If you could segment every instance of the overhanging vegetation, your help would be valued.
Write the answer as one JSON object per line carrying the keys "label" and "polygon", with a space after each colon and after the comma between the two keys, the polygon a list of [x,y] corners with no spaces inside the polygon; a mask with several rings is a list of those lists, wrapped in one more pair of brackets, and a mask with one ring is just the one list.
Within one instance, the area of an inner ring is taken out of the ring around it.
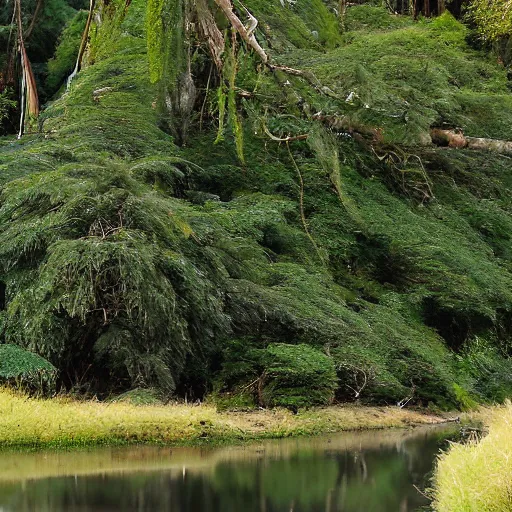
{"label": "overhanging vegetation", "polygon": [[[511,393],[510,339],[512,328],[511,169],[507,156],[465,150],[451,151],[429,145],[432,126],[460,127],[472,137],[511,138],[512,104],[505,71],[487,55],[468,46],[466,28],[447,13],[438,19],[417,22],[369,5],[349,8],[342,35],[335,15],[323,1],[288,5],[250,0],[245,5],[261,24],[257,35],[276,67],[268,67],[233,36],[226,44],[224,69],[216,72],[205,41],[191,37],[178,69],[150,54],[154,45],[176,45],[163,26],[148,48],[146,1],[136,0],[125,10],[118,1],[92,30],[86,65],[67,91],[46,107],[40,119],[40,131],[19,141],[0,140],[0,282],[5,288],[5,303],[0,314],[0,339],[35,351],[59,368],[62,385],[103,394],[136,386],[155,386],[167,392],[200,399],[214,389],[230,397],[249,394],[253,404],[260,402],[258,386],[274,367],[259,363],[234,378],[228,365],[245,366],[248,353],[268,353],[279,365],[280,385],[267,385],[273,392],[262,402],[294,407],[357,399],[373,402],[468,407],[476,401],[501,400]],[[52,80],[63,79],[67,48],[76,47],[80,16],[67,27],[53,62]],[[176,92],[185,90],[180,77],[194,76],[194,100],[176,116]],[[324,371],[292,380],[306,350]]]}

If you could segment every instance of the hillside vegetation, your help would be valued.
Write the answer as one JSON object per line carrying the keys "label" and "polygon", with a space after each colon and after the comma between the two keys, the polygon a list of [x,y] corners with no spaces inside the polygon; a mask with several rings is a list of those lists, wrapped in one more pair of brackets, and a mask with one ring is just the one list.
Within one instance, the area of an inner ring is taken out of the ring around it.
{"label": "hillside vegetation", "polygon": [[[279,0],[246,0],[245,5],[260,22],[256,35],[276,63],[306,71],[301,77],[262,66],[254,53],[230,41],[223,80],[216,76],[204,44],[196,41],[189,52],[198,95],[190,116],[179,119],[162,110],[167,100],[160,81],[150,81],[155,64],[145,22],[146,1],[133,0],[128,9],[112,8],[92,30],[84,68],[68,90],[47,104],[39,120],[39,130],[20,139],[0,138],[0,341],[38,353],[58,369],[61,386],[103,394],[142,386],[197,399],[209,395],[226,405],[282,405],[293,408],[342,401],[418,404],[466,408],[478,401],[501,401],[512,393],[511,337],[512,327],[512,168],[509,156],[436,147],[430,143],[430,128],[449,126],[475,137],[512,139],[512,96],[506,72],[496,58],[470,46],[469,30],[447,12],[439,18],[416,21],[365,5],[349,8],[343,34],[331,9],[320,0],[304,0],[282,7]],[[75,65],[68,51],[79,32],[70,25],[64,32],[52,66],[58,71]]]}

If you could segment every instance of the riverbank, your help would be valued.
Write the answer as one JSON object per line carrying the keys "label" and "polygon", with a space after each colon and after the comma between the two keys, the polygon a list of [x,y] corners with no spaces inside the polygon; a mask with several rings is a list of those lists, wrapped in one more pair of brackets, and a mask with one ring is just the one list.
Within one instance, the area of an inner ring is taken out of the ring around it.
{"label": "riverbank", "polygon": [[366,429],[403,428],[419,425],[440,424],[447,420],[441,416],[393,407],[379,407],[335,406],[301,411],[297,414],[281,409],[246,412],[218,412],[215,407],[207,405],[184,405],[138,406],[126,403],[103,403],[91,401],[78,401],[67,398],[43,399],[30,398],[5,389],[0,391],[0,448],[69,448],[100,445],[118,445],[136,443],[161,444],[169,445],[234,442],[254,439],[279,438]]}
{"label": "riverbank", "polygon": [[509,512],[512,508],[512,405],[509,401],[507,404],[489,411],[484,421],[488,427],[488,435],[481,440],[462,445],[458,444],[452,446],[450,450],[441,456],[439,461],[435,479],[435,511],[440,512]]}

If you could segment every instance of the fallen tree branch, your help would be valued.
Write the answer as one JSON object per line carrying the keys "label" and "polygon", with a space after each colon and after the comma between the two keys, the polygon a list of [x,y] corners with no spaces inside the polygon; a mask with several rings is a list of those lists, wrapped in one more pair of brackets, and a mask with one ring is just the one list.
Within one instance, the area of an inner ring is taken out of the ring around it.
{"label": "fallen tree branch", "polygon": [[461,130],[452,130],[436,128],[431,130],[431,135],[433,144],[443,147],[447,147],[461,149],[468,149],[493,152],[506,155],[512,156],[512,141],[494,139],[470,137],[465,136]]}
{"label": "fallen tree branch", "polygon": [[[234,12],[231,0],[215,0],[215,2],[222,11],[233,27],[242,38],[258,55],[264,64],[269,63],[269,57],[265,51],[258,42],[254,34],[255,27],[253,27],[254,22],[252,22],[248,30],[245,26]],[[251,16],[252,19],[258,21],[253,17]]]}

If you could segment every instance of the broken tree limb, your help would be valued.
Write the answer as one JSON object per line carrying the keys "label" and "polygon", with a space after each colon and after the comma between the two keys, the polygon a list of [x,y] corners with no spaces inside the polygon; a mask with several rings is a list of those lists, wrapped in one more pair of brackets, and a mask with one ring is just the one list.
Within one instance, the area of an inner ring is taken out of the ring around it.
{"label": "broken tree limb", "polygon": [[234,12],[231,0],[215,0],[216,5],[220,8],[235,30],[241,37],[258,55],[264,64],[269,63],[269,57],[265,51],[260,45],[254,36],[254,32],[257,27],[253,25],[255,20],[257,26],[257,20],[251,15],[251,24],[248,30],[245,26]]}
{"label": "broken tree limb", "polygon": [[470,137],[465,136],[461,130],[449,130],[437,128],[431,129],[431,136],[433,144],[444,147],[463,149],[463,148],[475,150],[495,152],[496,153],[512,156],[512,141],[493,139]]}

